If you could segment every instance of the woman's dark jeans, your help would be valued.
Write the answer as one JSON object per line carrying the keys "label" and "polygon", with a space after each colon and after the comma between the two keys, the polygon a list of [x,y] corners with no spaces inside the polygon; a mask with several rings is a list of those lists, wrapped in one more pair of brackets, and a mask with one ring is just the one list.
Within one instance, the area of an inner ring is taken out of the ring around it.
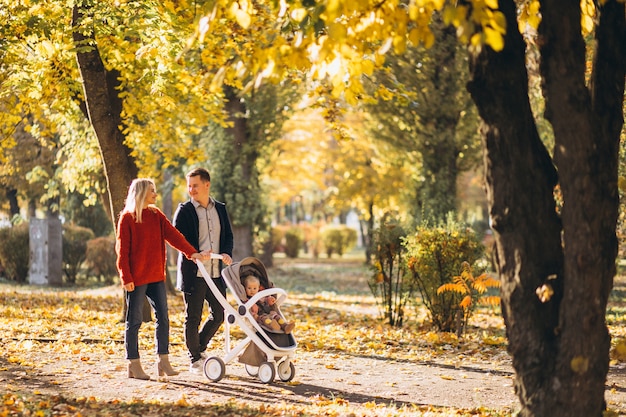
{"label": "woman's dark jeans", "polygon": [[166,288],[164,280],[156,283],[152,283],[135,287],[134,291],[126,293],[127,308],[125,336],[126,359],[135,359],[139,358],[138,338],[139,329],[143,320],[143,305],[146,295],[156,316],[155,331],[156,354],[169,354],[169,320]]}

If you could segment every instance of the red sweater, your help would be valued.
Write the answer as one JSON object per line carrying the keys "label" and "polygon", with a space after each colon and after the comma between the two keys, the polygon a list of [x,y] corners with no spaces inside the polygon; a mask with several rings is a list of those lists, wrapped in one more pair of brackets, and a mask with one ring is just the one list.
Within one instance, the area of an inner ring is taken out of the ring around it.
{"label": "red sweater", "polygon": [[134,281],[135,286],[158,282],[165,280],[166,254],[165,242],[182,252],[189,258],[197,251],[171,223],[159,209],[152,206],[143,210],[142,215],[142,223],[136,223],[133,213],[126,212],[121,214],[118,224],[116,243],[116,250],[118,255],[117,266],[123,285]]}

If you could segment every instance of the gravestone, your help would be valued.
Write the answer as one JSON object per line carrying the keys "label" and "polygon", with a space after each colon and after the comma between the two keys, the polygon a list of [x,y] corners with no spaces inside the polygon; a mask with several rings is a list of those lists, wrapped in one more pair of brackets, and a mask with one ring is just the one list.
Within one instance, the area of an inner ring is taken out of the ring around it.
{"label": "gravestone", "polygon": [[29,237],[30,245],[30,258],[29,283],[37,285],[62,285],[62,227],[60,219],[56,218],[47,218],[45,219],[30,219]]}

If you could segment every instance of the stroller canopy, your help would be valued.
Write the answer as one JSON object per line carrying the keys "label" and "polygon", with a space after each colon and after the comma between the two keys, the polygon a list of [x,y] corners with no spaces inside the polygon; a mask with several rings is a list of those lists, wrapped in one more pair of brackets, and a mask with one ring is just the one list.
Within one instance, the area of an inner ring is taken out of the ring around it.
{"label": "stroller canopy", "polygon": [[245,290],[240,277],[249,275],[251,271],[258,278],[262,287],[266,289],[271,288],[274,286],[268,277],[267,271],[264,265],[258,258],[252,257],[247,257],[239,262],[234,263],[222,270],[222,275],[228,282],[238,298],[243,301],[248,299]]}

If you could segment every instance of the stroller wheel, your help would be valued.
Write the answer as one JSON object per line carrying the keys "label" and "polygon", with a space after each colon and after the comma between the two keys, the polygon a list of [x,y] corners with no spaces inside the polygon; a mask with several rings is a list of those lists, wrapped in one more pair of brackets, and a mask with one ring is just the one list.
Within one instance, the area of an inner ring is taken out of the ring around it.
{"label": "stroller wheel", "polygon": [[247,373],[251,376],[255,377],[257,376],[259,372],[259,368],[255,366],[247,364],[244,364],[245,369]]}
{"label": "stroller wheel", "polygon": [[275,376],[275,370],[273,362],[263,362],[258,369],[258,376],[262,383],[268,383],[272,382]]}
{"label": "stroller wheel", "polygon": [[291,361],[287,359],[279,363],[277,367],[277,372],[280,379],[285,382],[289,382],[294,378],[295,374],[295,365]]}
{"label": "stroller wheel", "polygon": [[204,373],[206,377],[212,381],[216,382],[222,379],[225,375],[225,365],[222,359],[215,357],[209,357],[204,364]]}

